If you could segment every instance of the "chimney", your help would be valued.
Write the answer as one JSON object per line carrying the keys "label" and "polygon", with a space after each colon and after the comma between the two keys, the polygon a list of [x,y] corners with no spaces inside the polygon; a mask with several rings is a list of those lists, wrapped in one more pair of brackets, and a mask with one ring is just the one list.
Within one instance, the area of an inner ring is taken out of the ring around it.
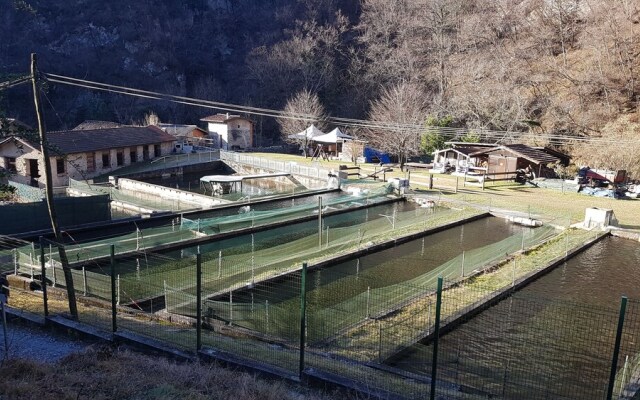
{"label": "chimney", "polygon": [[229,113],[227,112],[226,114],[226,118],[229,119]]}

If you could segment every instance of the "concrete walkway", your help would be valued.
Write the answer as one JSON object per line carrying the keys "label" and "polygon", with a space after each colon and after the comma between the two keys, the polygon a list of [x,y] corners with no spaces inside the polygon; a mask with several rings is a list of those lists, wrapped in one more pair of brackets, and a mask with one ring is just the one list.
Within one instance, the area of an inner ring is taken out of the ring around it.
{"label": "concrete walkway", "polygon": [[71,338],[67,336],[47,331],[34,327],[28,326],[16,320],[7,320],[7,340],[8,348],[5,348],[5,338],[0,317],[0,362],[7,360],[11,363],[11,359],[28,359],[40,362],[56,362],[70,354],[80,352],[90,346],[89,343]]}

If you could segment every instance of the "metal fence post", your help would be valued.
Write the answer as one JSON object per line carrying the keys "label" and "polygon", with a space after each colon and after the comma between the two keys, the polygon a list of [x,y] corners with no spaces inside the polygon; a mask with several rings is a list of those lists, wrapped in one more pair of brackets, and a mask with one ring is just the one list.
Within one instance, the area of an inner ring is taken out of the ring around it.
{"label": "metal fence post", "polygon": [[43,306],[44,316],[47,317],[49,313],[48,312],[48,298],[47,294],[46,271],[46,266],[44,246],[44,240],[42,236],[39,237],[40,252],[41,274],[41,282],[43,297]]}
{"label": "metal fence post", "polygon": [[302,379],[304,368],[305,363],[304,359],[305,353],[306,320],[306,286],[307,264],[308,263],[304,262],[302,267],[301,276],[301,289],[300,317],[300,345],[299,368],[299,378]]}
{"label": "metal fence post", "polygon": [[437,364],[440,322],[441,312],[442,294],[443,278],[439,276],[437,283],[437,289],[436,306],[435,315],[434,338],[433,344],[432,365],[431,377],[430,400],[435,400],[436,390]]}
{"label": "metal fence post", "polygon": [[115,245],[111,243],[110,248],[110,269],[111,291],[112,327],[112,332],[117,332],[116,305],[116,293],[115,260]]}
{"label": "metal fence post", "polygon": [[318,198],[318,231],[319,249],[322,249],[322,198],[320,195]]}
{"label": "metal fence post", "polygon": [[614,348],[612,360],[609,380],[606,399],[608,400],[612,400],[615,381],[617,365],[623,330],[627,301],[627,297],[622,295],[621,301],[619,317]]}
{"label": "metal fence post", "polygon": [[202,347],[201,333],[202,325],[202,257],[200,252],[198,252],[196,258],[196,285],[197,289],[196,298],[197,302],[196,315],[197,320],[196,327],[196,345],[197,351],[200,351]]}
{"label": "metal fence post", "polygon": [[84,295],[86,298],[87,294],[87,275],[85,267],[83,265],[82,269],[83,281],[83,289]]}

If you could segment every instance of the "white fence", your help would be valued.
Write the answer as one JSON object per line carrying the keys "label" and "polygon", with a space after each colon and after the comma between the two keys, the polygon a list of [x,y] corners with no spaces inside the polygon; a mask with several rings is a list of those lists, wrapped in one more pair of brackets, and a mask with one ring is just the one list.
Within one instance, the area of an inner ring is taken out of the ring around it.
{"label": "white fence", "polygon": [[294,162],[270,160],[265,158],[257,157],[245,154],[220,150],[220,159],[223,161],[233,162],[274,171],[285,172],[292,174],[309,178],[314,178],[324,180],[328,180],[331,171],[327,169],[318,167],[298,165],[298,164]]}

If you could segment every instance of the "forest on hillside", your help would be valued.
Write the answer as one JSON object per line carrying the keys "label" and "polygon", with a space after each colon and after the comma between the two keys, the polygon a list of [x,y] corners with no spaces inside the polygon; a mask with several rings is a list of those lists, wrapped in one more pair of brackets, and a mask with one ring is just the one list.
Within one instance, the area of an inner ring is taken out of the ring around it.
{"label": "forest on hillside", "polygon": [[[126,0],[57,2],[38,0],[0,0],[0,77],[28,73],[30,52],[37,53],[44,72],[190,97],[281,110],[299,93],[311,93],[330,116],[414,124],[446,121],[447,126],[512,131],[529,131],[566,136],[603,138],[602,143],[573,147],[574,154],[590,157],[612,158],[611,145],[624,142],[624,149],[640,154],[640,144],[624,140],[640,137],[640,117],[638,113],[640,56],[640,4],[635,0],[193,0],[156,2]],[[49,129],[71,128],[86,119],[108,120],[129,123],[142,120],[151,110],[158,114],[162,122],[191,123],[214,111],[50,84],[46,91],[45,110]],[[31,123],[34,117],[28,87],[3,92],[0,108],[9,116]],[[279,137],[281,126],[271,117],[254,116],[261,142],[268,145]]]}

